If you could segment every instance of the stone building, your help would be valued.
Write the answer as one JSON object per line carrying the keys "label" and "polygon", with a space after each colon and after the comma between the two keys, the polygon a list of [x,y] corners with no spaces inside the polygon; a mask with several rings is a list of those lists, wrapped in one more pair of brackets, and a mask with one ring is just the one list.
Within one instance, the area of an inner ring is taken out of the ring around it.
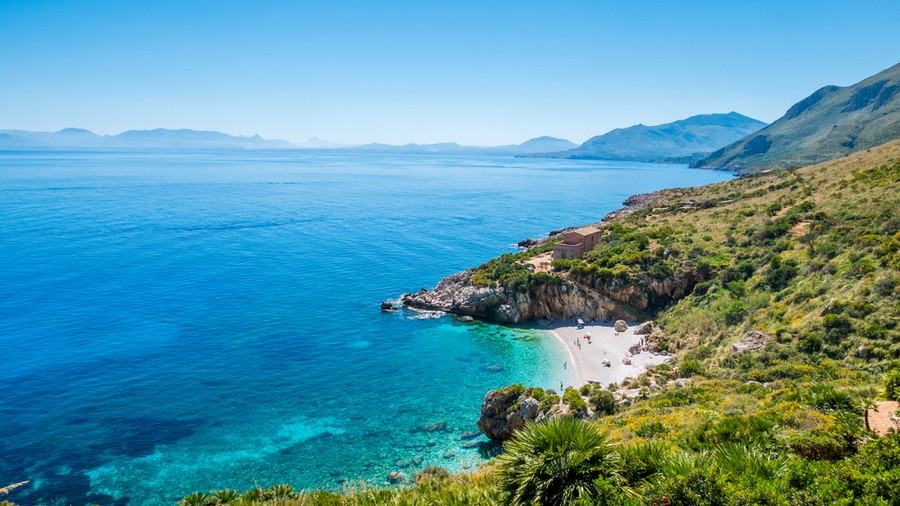
{"label": "stone building", "polygon": [[552,260],[563,259],[572,259],[581,258],[584,253],[594,248],[599,242],[602,233],[599,229],[590,226],[564,232],[563,237],[563,241],[555,244],[552,255]]}

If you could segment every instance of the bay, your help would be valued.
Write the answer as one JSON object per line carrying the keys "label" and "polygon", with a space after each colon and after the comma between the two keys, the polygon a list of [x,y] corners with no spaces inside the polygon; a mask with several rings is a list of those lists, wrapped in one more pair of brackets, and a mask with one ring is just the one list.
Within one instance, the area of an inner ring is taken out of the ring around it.
{"label": "bay", "polygon": [[384,486],[387,473],[397,469],[409,476],[431,464],[457,471],[476,468],[497,450],[485,440],[476,448],[463,447],[463,433],[473,431],[485,391],[515,383],[552,387],[568,381],[561,351],[552,338],[534,330],[379,312],[379,301],[436,284],[442,277],[514,250],[514,242],[560,228],[597,221],[631,194],[726,180],[730,174],[662,164],[474,157],[298,152],[98,153],[0,152],[0,389],[0,482],[32,481],[15,499],[20,503],[166,504],[193,491],[291,482],[296,488],[338,488],[361,481]]}

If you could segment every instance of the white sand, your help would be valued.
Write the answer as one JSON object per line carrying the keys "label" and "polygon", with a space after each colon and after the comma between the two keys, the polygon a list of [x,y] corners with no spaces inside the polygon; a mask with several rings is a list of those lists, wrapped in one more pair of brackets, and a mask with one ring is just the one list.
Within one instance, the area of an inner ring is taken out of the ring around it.
{"label": "white sand", "polygon": [[[618,383],[628,377],[637,377],[648,368],[665,362],[669,357],[643,351],[630,357],[631,365],[625,365],[622,361],[629,353],[630,348],[641,341],[644,336],[633,334],[637,323],[629,323],[628,330],[617,334],[612,323],[586,323],[583,330],[579,330],[570,322],[562,322],[556,321],[545,325],[546,329],[558,339],[567,350],[569,358],[566,368],[574,368],[574,375],[580,383],[576,387],[593,381],[605,386],[611,383]],[[591,334],[591,345],[582,337],[586,334]],[[602,366],[605,358],[611,362],[609,367]],[[575,343],[581,343],[580,349]]]}

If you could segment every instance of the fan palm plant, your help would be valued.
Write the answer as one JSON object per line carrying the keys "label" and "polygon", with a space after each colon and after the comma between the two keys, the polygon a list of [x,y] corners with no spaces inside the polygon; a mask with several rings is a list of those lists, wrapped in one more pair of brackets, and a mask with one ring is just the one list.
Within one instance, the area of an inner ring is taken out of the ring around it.
{"label": "fan palm plant", "polygon": [[552,419],[542,424],[529,423],[511,440],[506,444],[505,453],[499,457],[500,484],[509,504],[516,505],[536,504],[549,505],[565,505],[584,500],[593,501],[599,498],[602,482],[615,483],[619,481],[617,466],[617,455],[605,434],[599,432],[593,425],[575,418],[564,417]]}

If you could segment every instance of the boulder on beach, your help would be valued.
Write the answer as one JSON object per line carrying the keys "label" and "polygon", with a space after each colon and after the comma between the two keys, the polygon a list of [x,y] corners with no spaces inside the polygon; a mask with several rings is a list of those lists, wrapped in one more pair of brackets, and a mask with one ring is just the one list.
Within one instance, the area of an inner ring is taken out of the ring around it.
{"label": "boulder on beach", "polygon": [[623,320],[617,320],[614,325],[614,330],[617,332],[625,332],[628,328],[628,327],[627,323]]}
{"label": "boulder on beach", "polygon": [[653,330],[651,322],[646,322],[639,325],[635,328],[634,333],[638,335],[647,335],[652,334]]}

